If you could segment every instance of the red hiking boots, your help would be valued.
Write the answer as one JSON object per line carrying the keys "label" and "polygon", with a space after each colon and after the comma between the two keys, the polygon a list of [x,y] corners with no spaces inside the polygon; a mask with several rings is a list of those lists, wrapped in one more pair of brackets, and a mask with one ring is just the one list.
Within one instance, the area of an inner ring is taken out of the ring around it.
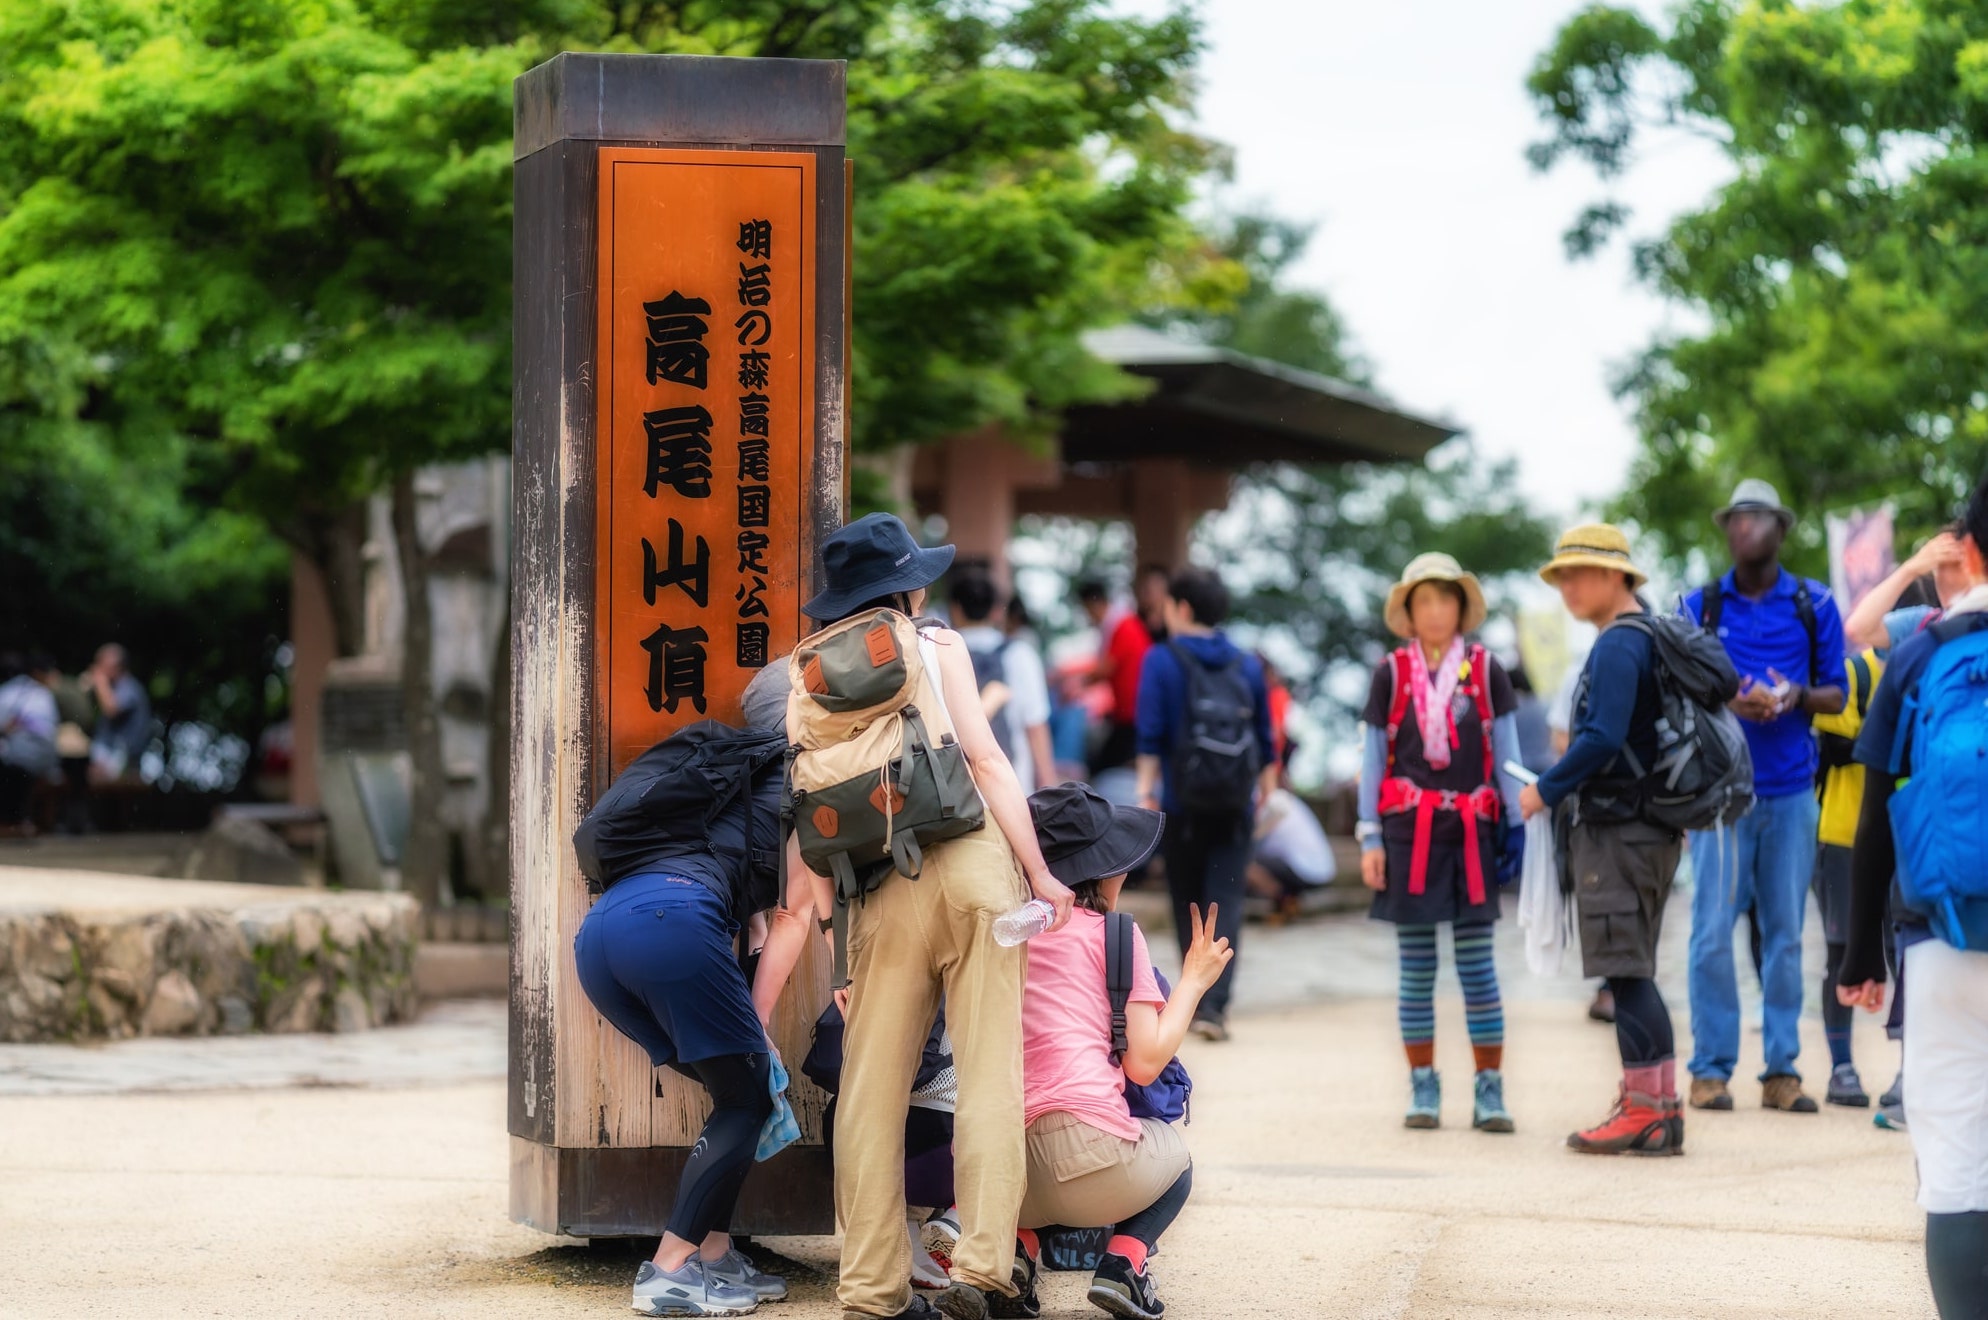
{"label": "red hiking boots", "polygon": [[1684,1153],[1682,1108],[1675,1097],[1661,1098],[1625,1088],[1620,1091],[1616,1107],[1599,1126],[1568,1136],[1567,1145],[1576,1152],[1607,1155],[1626,1154],[1645,1156],[1680,1156]]}

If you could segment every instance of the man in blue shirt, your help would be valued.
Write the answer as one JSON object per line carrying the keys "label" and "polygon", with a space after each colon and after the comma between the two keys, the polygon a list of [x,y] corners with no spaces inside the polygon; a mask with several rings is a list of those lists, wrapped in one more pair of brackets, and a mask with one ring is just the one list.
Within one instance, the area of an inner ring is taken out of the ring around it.
{"label": "man in blue shirt", "polygon": [[[1277,788],[1278,778],[1266,685],[1260,661],[1240,651],[1220,629],[1230,613],[1230,594],[1213,571],[1189,568],[1172,577],[1166,609],[1167,640],[1146,652],[1139,681],[1136,729],[1138,805],[1166,811],[1165,866],[1183,957],[1192,933],[1190,903],[1215,912],[1216,933],[1239,950],[1253,819],[1252,792],[1261,801]],[[1255,746],[1254,772],[1245,756],[1236,760],[1221,806],[1195,800],[1192,788],[1181,783],[1183,757],[1194,741],[1189,725],[1190,663],[1209,676],[1208,695],[1220,703],[1231,692],[1239,709],[1246,700],[1249,735]],[[1198,1007],[1192,1030],[1207,1040],[1227,1039],[1226,1014],[1238,957],[1231,962]]]}
{"label": "man in blue shirt", "polygon": [[1787,1112],[1816,1113],[1817,1103],[1802,1091],[1796,1065],[1803,994],[1800,941],[1817,845],[1819,806],[1813,790],[1818,758],[1810,717],[1843,710],[1844,636],[1840,616],[1826,586],[1784,572],[1778,558],[1795,517],[1768,482],[1747,479],[1714,520],[1726,534],[1734,568],[1715,585],[1685,595],[1683,615],[1718,634],[1742,682],[1732,707],[1742,722],[1753,761],[1757,805],[1733,830],[1692,836],[1694,883],[1689,986],[1695,1052],[1690,1062],[1692,1107],[1710,1111],[1734,1108],[1728,1085],[1737,1063],[1741,1023],[1732,935],[1739,913],[1753,908],[1761,937],[1764,1045],[1763,1106]]}

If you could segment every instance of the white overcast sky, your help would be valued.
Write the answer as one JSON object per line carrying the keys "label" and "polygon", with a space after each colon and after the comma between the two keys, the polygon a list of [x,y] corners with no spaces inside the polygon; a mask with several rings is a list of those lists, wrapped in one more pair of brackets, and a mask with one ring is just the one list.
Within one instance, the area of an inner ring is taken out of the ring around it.
{"label": "white overcast sky", "polygon": [[[1608,387],[1615,370],[1661,327],[1689,322],[1633,283],[1625,243],[1577,264],[1565,258],[1560,235],[1603,187],[1578,161],[1541,176],[1525,161],[1524,148],[1542,134],[1523,80],[1559,27],[1585,0],[1200,0],[1209,50],[1202,63],[1199,129],[1234,149],[1235,178],[1216,198],[1229,209],[1257,206],[1319,226],[1293,281],[1324,291],[1341,310],[1383,390],[1408,410],[1441,415],[1464,426],[1486,454],[1518,456],[1526,488],[1543,512],[1585,513],[1622,487],[1633,452],[1632,426]],[[1615,193],[1634,210],[1631,233],[1652,234],[1673,214],[1699,205],[1730,173],[1714,147],[1681,137],[1649,145]],[[1164,4],[1128,0],[1131,12],[1158,13]]]}

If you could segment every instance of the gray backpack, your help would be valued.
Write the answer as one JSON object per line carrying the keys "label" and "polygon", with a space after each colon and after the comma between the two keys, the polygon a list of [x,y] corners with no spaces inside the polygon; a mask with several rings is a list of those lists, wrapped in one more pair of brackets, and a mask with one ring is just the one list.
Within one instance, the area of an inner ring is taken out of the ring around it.
{"label": "gray backpack", "polygon": [[[1648,767],[1625,745],[1617,762],[1628,769],[1630,778],[1597,780],[1582,796],[1582,816],[1600,820],[1637,818],[1676,831],[1714,830],[1733,824],[1750,812],[1756,799],[1750,750],[1737,719],[1727,705],[1739,692],[1739,678],[1716,634],[1681,618],[1640,613],[1621,616],[1615,625],[1636,629],[1650,638],[1660,703],[1657,760]],[[1585,698],[1586,677],[1577,701]]]}

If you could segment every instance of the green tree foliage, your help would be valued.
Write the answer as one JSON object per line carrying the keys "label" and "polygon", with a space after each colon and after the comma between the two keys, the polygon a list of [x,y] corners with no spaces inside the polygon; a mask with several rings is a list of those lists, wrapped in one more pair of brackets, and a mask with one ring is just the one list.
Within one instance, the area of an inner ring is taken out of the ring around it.
{"label": "green tree foliage", "polygon": [[129,450],[147,433],[185,439],[189,497],[255,515],[288,542],[319,559],[353,503],[415,464],[502,447],[509,434],[509,79],[543,47],[520,28],[555,16],[548,7],[254,0],[166,5],[140,0],[54,5],[6,0],[0,10],[0,401],[25,427],[85,425]]}
{"label": "green tree foliage", "polygon": [[[527,25],[559,17],[553,5],[254,0],[104,0],[58,5],[0,2],[0,409],[31,446],[77,427],[108,454],[169,442],[183,458],[181,496],[195,508],[242,512],[325,568],[341,650],[356,649],[361,608],[356,502],[390,481],[405,504],[416,465],[503,447],[509,433],[509,78],[542,47]],[[416,894],[436,895],[448,850],[435,806],[444,783],[427,654],[410,645],[405,688],[416,792],[404,865]],[[425,635],[427,601],[422,564],[402,562],[410,639]],[[244,617],[194,618],[187,627],[216,638],[247,623]],[[140,587],[126,610],[143,615],[171,596]],[[28,570],[59,579],[65,566],[35,563]]]}
{"label": "green tree foliage", "polygon": [[[511,81],[560,49],[849,59],[851,154],[857,160],[854,441],[873,450],[1004,420],[1025,433],[1061,404],[1128,393],[1133,383],[1081,354],[1078,332],[1140,308],[1210,305],[1241,287],[1241,273],[1202,242],[1183,215],[1193,182],[1214,163],[1209,146],[1176,127],[1199,46],[1190,18],[1119,18],[1103,0],[617,0],[0,0],[0,444],[30,456],[73,444],[105,457],[41,474],[81,482],[115,478],[119,462],[161,445],[172,461],[148,464],[165,525],[197,525],[209,510],[243,514],[326,570],[342,648],[357,647],[360,613],[357,500],[391,485],[404,505],[413,468],[510,445]],[[266,537],[215,569],[235,572],[230,589],[281,592]],[[0,571],[73,577],[63,544],[45,541]],[[176,607],[182,598],[137,575],[121,614]],[[436,754],[410,670],[417,766]],[[80,505],[115,512],[123,497],[79,484]],[[192,627],[243,628],[241,616],[205,616]],[[111,553],[95,540],[75,555]]]}
{"label": "green tree foliage", "polygon": [[1214,161],[1209,145],[1175,127],[1199,45],[1195,22],[1179,13],[1151,22],[1115,17],[1097,0],[1041,0],[1023,5],[928,3],[884,6],[896,19],[875,24],[867,49],[850,57],[850,151],[857,162],[854,444],[870,451],[952,435],[997,419],[1021,436],[1044,429],[1061,407],[1136,393],[1134,381],[1086,356],[1077,339],[1084,330],[1154,308],[1190,309],[1216,305],[1242,289],[1242,272],[1214,252],[1185,216],[1193,186]]}
{"label": "green tree foliage", "polygon": [[[1231,507],[1202,525],[1196,543],[1208,560],[1224,565],[1242,620],[1279,636],[1289,645],[1273,647],[1301,691],[1317,691],[1337,673],[1372,664],[1393,640],[1380,619],[1386,590],[1414,555],[1435,549],[1451,553],[1496,591],[1498,577],[1534,570],[1550,548],[1552,529],[1528,509],[1518,489],[1516,465],[1484,462],[1461,440],[1438,449],[1426,466],[1267,466],[1239,478]],[[1231,312],[1201,319],[1200,329],[1219,345],[1358,384],[1369,379],[1341,317],[1322,294],[1288,286],[1284,274],[1310,241],[1309,229],[1255,215],[1232,221],[1225,248],[1250,274],[1250,285]],[[1334,685],[1337,695],[1363,701],[1365,688]]]}
{"label": "green tree foliage", "polygon": [[[1223,304],[1244,287],[1243,273],[1210,246],[1185,215],[1194,184],[1219,162],[1213,147],[1180,128],[1200,47],[1197,24],[1183,12],[1149,21],[1116,16],[1100,0],[1041,0],[1020,4],[926,0],[862,0],[840,5],[729,2],[654,7],[608,34],[607,48],[847,59],[850,152],[856,163],[852,448],[877,454],[1000,422],[1017,439],[1048,433],[1061,407],[1134,395],[1140,384],[1082,352],[1080,333],[1142,312],[1203,310]],[[882,505],[884,493],[858,486],[857,504]]]}
{"label": "green tree foliage", "polygon": [[0,651],[48,648],[67,673],[79,673],[100,643],[119,640],[140,662],[158,714],[168,722],[191,718],[236,733],[251,745],[266,720],[280,714],[280,701],[265,680],[288,625],[285,607],[287,560],[259,522],[241,515],[199,510],[182,496],[188,445],[171,434],[154,434],[125,451],[112,449],[97,429],[74,425],[42,433],[33,445],[16,425],[0,444]]}
{"label": "green tree foliage", "polygon": [[1151,20],[1121,16],[1100,0],[718,0],[704,3],[604,5],[574,27],[589,48],[848,60],[849,152],[856,162],[853,445],[872,452],[951,435],[998,419],[1018,434],[1041,429],[1063,404],[1122,396],[1137,386],[1081,352],[1079,333],[1142,309],[1215,306],[1241,289],[1241,273],[1214,253],[1185,216],[1195,182],[1218,162],[1212,146],[1181,129],[1200,43],[1197,23],[1183,9]]}
{"label": "green tree foliage", "polygon": [[1192,183],[1211,163],[1208,146],[1172,127],[1198,47],[1190,19],[1117,19],[1098,0],[1046,0],[1020,5],[922,0],[604,4],[565,0],[489,5],[447,0],[236,0],[166,5],[140,0],[69,4],[0,0],[0,406],[29,419],[165,429],[190,438],[206,489],[318,558],[350,503],[416,465],[506,447],[509,438],[510,86],[515,75],[562,47],[850,59],[850,150],[858,162],[855,433],[860,448],[924,440],[997,419],[1026,425],[1063,403],[1125,392],[1129,382],[1082,355],[1076,335],[1133,307],[1214,301],[1241,283],[1181,218]]}
{"label": "green tree foliage", "polygon": [[[1894,498],[1910,531],[1924,533],[1945,519],[1988,457],[1988,155],[1988,8],[1959,0],[1688,0],[1660,27],[1629,8],[1597,5],[1569,20],[1527,83],[1550,133],[1531,153],[1541,169],[1573,156],[1611,180],[1630,168],[1653,135],[1686,131],[1720,143],[1736,175],[1705,204],[1634,250],[1642,280],[1694,313],[1699,329],[1660,337],[1620,382],[1638,414],[1642,450],[1620,509],[1659,535],[1672,556],[1697,548],[1724,555],[1707,518],[1740,475],[1766,475],[1804,513]],[[1620,203],[1604,200],[1576,223],[1569,250],[1589,252],[1629,218]],[[1820,518],[1797,530],[1805,564],[1821,567]]]}

